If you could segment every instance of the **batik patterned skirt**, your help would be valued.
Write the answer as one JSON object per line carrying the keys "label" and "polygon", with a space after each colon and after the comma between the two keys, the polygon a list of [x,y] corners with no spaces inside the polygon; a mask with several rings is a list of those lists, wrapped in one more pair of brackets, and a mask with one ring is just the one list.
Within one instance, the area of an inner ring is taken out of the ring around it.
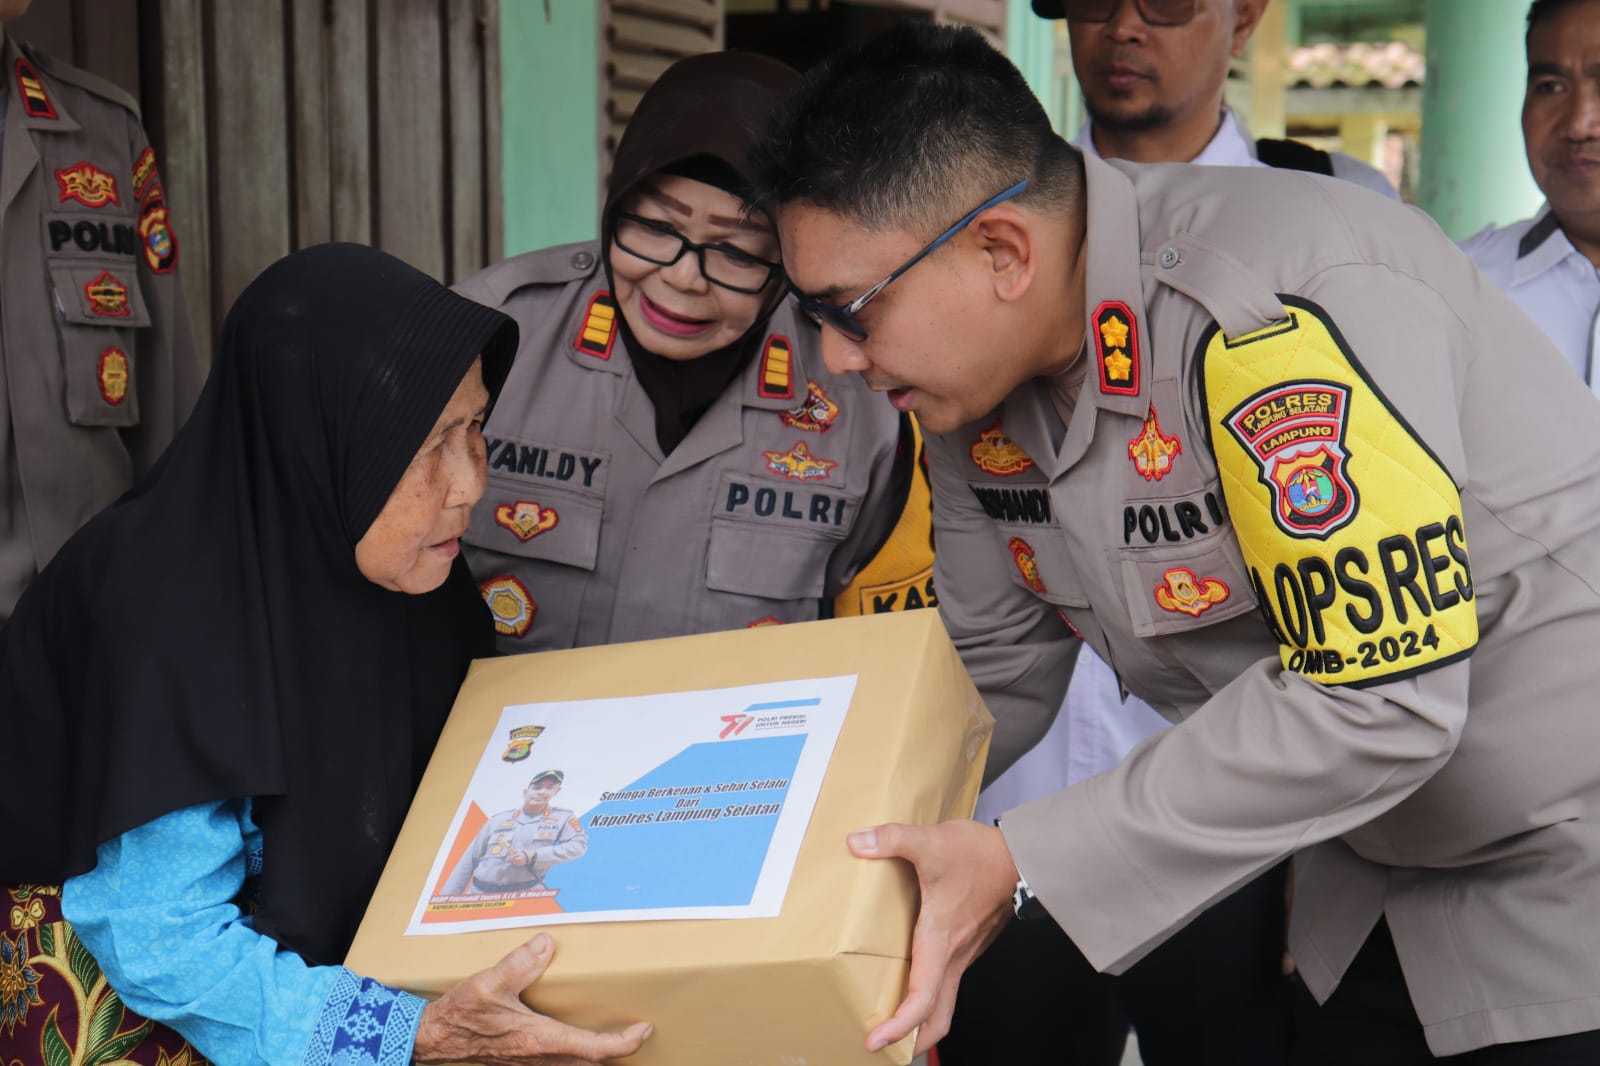
{"label": "batik patterned skirt", "polygon": [[107,1066],[114,1063],[134,1063],[140,1066],[207,1066],[207,1062],[178,1033],[125,1007],[117,993],[108,986],[99,966],[61,914],[61,886],[0,884],[0,1064],[0,1066]]}

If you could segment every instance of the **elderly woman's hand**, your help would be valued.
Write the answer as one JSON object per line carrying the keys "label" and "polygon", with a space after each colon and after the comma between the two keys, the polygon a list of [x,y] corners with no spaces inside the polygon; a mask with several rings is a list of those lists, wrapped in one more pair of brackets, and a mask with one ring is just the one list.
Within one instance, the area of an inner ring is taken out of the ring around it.
{"label": "elderly woman's hand", "polygon": [[424,1009],[414,1045],[414,1060],[421,1063],[469,1062],[503,1066],[576,1066],[624,1057],[638,1050],[654,1028],[647,1023],[636,1023],[620,1033],[597,1033],[573,1027],[533,1011],[521,1002],[519,994],[544,973],[554,952],[551,937],[540,933],[491,967],[471,976]]}

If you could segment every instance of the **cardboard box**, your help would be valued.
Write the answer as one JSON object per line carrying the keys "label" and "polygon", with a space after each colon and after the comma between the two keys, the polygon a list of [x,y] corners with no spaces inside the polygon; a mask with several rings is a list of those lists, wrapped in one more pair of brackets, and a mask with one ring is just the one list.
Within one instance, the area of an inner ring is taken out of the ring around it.
{"label": "cardboard box", "polygon": [[631,1062],[643,1066],[827,1066],[910,1061],[910,1038],[871,1056],[863,1049],[866,1031],[890,1014],[904,996],[916,899],[915,881],[907,863],[855,859],[844,845],[849,830],[889,821],[924,823],[972,815],[993,724],[933,609],[478,661],[473,664],[346,962],[355,972],[433,998],[540,931],[527,928],[433,936],[403,935],[479,759],[506,705],[687,691],[855,674],[855,689],[802,842],[779,917],[585,923],[547,928],[558,946],[552,966],[524,997],[533,1008],[584,1028],[611,1029],[640,1019],[654,1022],[655,1033]]}

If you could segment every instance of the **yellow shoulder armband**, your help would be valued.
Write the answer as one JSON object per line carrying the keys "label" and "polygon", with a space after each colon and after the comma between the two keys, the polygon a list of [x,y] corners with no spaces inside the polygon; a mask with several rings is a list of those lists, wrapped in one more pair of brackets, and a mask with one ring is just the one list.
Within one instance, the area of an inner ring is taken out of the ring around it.
{"label": "yellow shoulder armband", "polygon": [[1284,298],[1288,321],[1230,340],[1215,328],[1202,343],[1201,391],[1223,488],[1253,588],[1277,640],[1285,669],[1325,683],[1360,684],[1391,680],[1466,656],[1477,643],[1477,617],[1459,494],[1449,473],[1374,385],[1323,310],[1308,302]]}

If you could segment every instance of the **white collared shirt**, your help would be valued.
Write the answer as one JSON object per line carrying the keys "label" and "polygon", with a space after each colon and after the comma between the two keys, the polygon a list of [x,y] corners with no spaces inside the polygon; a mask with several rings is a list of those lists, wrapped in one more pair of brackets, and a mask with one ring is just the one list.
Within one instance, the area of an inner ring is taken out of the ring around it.
{"label": "white collared shirt", "polygon": [[1537,215],[1504,227],[1489,227],[1460,244],[1486,277],[1515,301],[1530,318],[1540,325],[1590,387],[1600,393],[1600,374],[1596,367],[1596,332],[1600,325],[1600,274],[1593,263],[1575,248],[1546,204]]}

